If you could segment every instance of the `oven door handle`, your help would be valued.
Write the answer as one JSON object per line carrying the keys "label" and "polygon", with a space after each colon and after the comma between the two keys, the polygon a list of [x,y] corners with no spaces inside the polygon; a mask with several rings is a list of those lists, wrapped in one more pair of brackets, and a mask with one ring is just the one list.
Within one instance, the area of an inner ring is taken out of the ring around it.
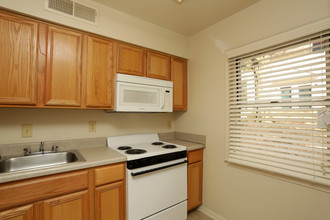
{"label": "oven door handle", "polygon": [[152,169],[150,169],[138,172],[133,172],[132,171],[131,176],[137,176],[152,172],[164,169],[175,166],[186,163],[189,161],[185,160],[184,161],[168,165]]}

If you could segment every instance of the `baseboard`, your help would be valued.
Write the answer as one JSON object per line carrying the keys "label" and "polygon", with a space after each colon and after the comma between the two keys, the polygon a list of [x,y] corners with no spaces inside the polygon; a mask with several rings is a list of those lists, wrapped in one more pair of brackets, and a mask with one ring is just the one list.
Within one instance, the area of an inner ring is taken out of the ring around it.
{"label": "baseboard", "polygon": [[201,212],[202,212],[215,220],[228,220],[226,219],[222,216],[221,216],[213,211],[209,209],[202,205],[203,206],[201,206],[197,209]]}

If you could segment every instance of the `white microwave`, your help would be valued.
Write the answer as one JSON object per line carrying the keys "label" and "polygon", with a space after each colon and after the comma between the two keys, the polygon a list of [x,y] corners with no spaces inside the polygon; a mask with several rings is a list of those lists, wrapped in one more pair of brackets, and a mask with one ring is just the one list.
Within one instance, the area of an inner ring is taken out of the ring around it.
{"label": "white microwave", "polygon": [[145,77],[122,74],[117,73],[115,77],[115,100],[114,111],[119,112],[173,112],[173,82],[169,81],[156,79]]}

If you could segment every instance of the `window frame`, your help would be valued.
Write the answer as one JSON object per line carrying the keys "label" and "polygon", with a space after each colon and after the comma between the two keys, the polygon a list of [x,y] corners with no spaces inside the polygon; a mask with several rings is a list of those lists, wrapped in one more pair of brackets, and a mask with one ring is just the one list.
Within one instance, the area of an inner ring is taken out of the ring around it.
{"label": "window frame", "polygon": [[[229,64],[228,60],[231,58],[242,56],[245,54],[247,55],[256,53],[256,49],[262,52],[267,51],[271,47],[275,46],[279,44],[286,44],[283,42],[286,42],[310,35],[310,34],[330,29],[330,17],[299,28],[262,40],[261,41],[246,45],[242,47],[233,49],[228,51],[227,50],[225,54],[226,60],[226,108],[225,112],[226,118],[226,129],[225,133],[226,137],[225,156],[225,161],[229,162],[228,161],[228,154],[230,142],[229,139],[229,102]],[[276,176],[280,175],[282,178],[283,174],[275,174],[272,176]],[[288,91],[293,89],[288,87]],[[284,175],[286,179],[290,177]],[[285,96],[285,93],[283,93],[282,96]],[[258,169],[257,172],[261,172]],[[325,70],[328,72],[329,70]],[[239,62],[238,60],[235,61]]]}

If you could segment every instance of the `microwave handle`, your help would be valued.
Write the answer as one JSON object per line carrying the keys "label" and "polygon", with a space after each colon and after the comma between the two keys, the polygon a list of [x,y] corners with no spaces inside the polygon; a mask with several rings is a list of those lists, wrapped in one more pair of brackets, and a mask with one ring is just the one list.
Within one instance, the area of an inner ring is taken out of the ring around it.
{"label": "microwave handle", "polygon": [[165,99],[166,91],[163,87],[161,90],[162,90],[162,97],[161,95],[162,102],[161,109],[164,109],[165,105]]}

